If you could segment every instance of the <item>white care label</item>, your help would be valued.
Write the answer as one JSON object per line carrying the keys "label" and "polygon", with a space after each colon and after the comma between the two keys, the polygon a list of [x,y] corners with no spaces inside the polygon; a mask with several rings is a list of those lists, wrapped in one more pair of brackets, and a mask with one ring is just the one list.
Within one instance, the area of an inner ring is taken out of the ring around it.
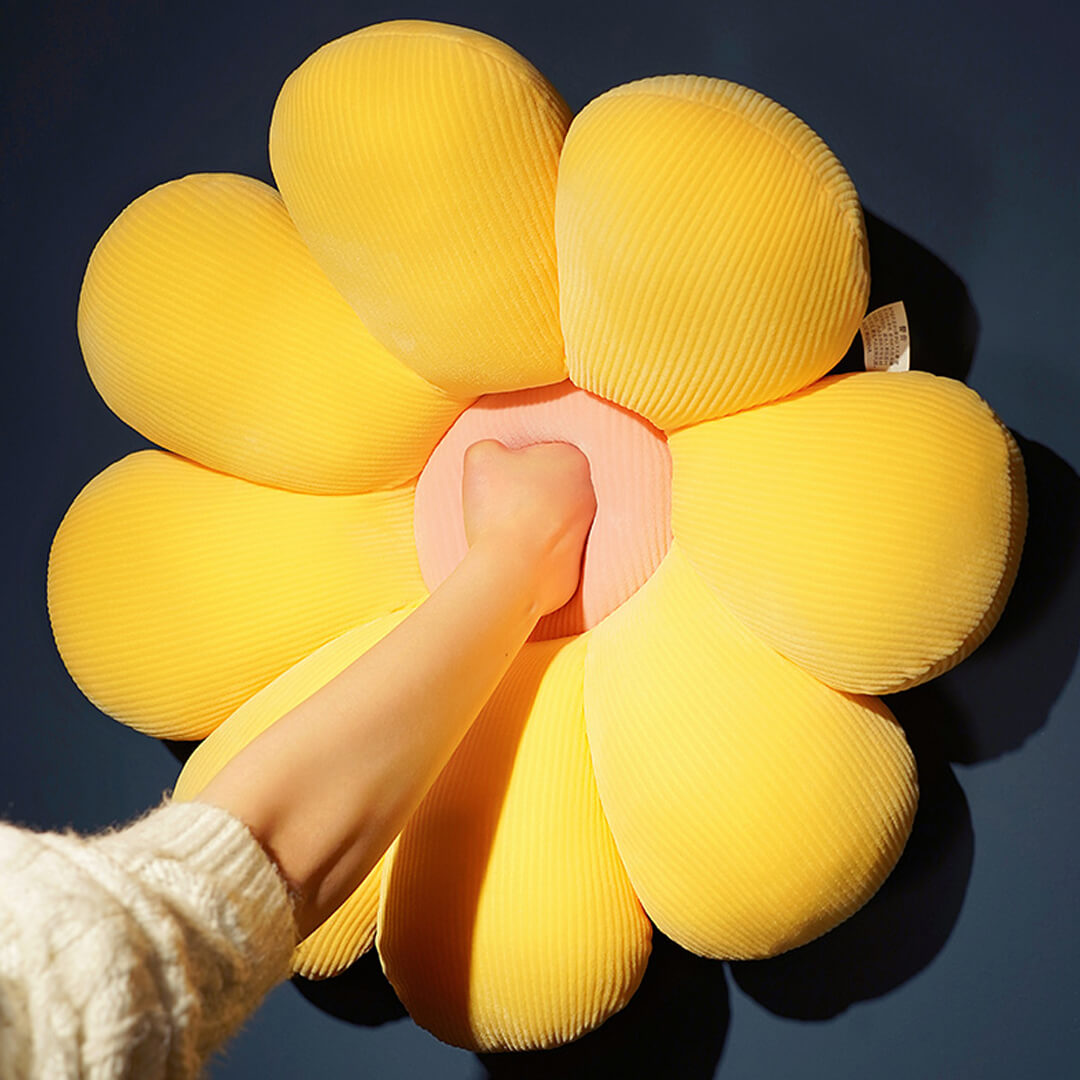
{"label": "white care label", "polygon": [[898,301],[878,308],[866,315],[860,327],[863,343],[865,367],[867,371],[908,371],[910,367],[910,338],[908,322],[903,301]]}

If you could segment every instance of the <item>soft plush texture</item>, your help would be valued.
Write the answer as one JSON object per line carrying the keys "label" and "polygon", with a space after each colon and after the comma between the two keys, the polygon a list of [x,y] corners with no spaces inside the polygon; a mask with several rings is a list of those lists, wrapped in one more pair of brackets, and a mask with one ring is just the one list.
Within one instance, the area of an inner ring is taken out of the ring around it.
{"label": "soft plush texture", "polygon": [[868,261],[861,209],[845,170],[807,125],[756,92],[714,79],[678,75],[642,80],[604,93],[575,118],[536,70],[508,47],[476,31],[406,20],[363,29],[321,49],[285,82],[271,125],[271,162],[281,194],[243,176],[193,176],[158,187],[121,214],[91,257],[80,307],[80,333],[91,376],[118,413],[165,447],[124,459],[89,484],[59,528],[50,565],[49,602],[60,652],[80,687],[107,712],[155,736],[207,738],[181,774],[176,796],[188,799],[244,744],[381,638],[427,595],[412,534],[416,478],[451,423],[481,395],[573,385],[650,423],[671,459],[671,535],[654,570],[582,634],[530,642],[395,845],[345,906],[299,949],[293,963],[311,976],[337,973],[375,940],[386,974],[414,1017],[443,1039],[481,1050],[553,1046],[591,1030],[629,1000],[646,967],[652,924],[702,956],[760,958],[811,940],[865,904],[901,855],[918,800],[914,758],[879,693],[905,689],[945,670],[975,648],[996,622],[1016,572],[1025,522],[1023,465],[1010,434],[972,390],[928,373],[827,375],[851,343],[868,299]]}
{"label": "soft plush texture", "polygon": [[273,863],[241,821],[217,807],[196,803],[160,807],[130,826],[93,837],[28,831],[0,822],[0,1075],[6,1080],[82,1077],[86,1080],[194,1080],[213,1051],[240,1026],[269,989],[289,974],[289,952],[297,933],[286,888]]}

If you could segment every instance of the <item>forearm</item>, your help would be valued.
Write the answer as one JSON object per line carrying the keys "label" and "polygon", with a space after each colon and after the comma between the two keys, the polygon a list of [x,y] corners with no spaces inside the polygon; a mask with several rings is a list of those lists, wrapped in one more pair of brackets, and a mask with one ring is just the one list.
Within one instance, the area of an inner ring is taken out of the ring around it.
{"label": "forearm", "polygon": [[538,562],[504,541],[489,539],[474,546],[456,570],[415,613],[327,685],[264,732],[230,762],[197,798],[225,808],[245,822],[301,894],[296,916],[301,934],[308,934],[340,904],[376,862],[427,791],[528,636],[538,617]]}

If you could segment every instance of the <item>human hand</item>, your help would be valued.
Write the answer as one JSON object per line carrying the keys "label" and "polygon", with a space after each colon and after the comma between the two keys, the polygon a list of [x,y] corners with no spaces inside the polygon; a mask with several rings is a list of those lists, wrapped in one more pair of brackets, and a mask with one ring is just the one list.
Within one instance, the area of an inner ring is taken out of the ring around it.
{"label": "human hand", "polygon": [[466,536],[470,549],[479,546],[527,561],[535,570],[535,603],[540,616],[559,608],[573,596],[579,581],[584,544],[597,508],[587,457],[572,444],[558,442],[537,444],[513,451],[495,440],[484,440],[469,446],[464,456],[463,511]]}

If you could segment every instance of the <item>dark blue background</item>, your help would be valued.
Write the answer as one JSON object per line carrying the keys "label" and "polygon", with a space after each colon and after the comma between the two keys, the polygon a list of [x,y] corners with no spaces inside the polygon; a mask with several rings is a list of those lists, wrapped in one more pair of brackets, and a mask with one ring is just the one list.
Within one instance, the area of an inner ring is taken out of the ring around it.
{"label": "dark blue background", "polygon": [[696,960],[660,941],[646,984],[629,1013],[568,1051],[485,1060],[441,1045],[399,1015],[369,965],[357,982],[352,1024],[328,1017],[289,986],[278,989],[210,1075],[217,1078],[311,1076],[443,1077],[604,1075],[688,1077],[997,1077],[1070,1075],[1080,1057],[1078,764],[1080,760],[1080,682],[1073,675],[1080,625],[1077,336],[1080,155],[1075,7],[1037,0],[995,10],[986,4],[912,0],[901,6],[854,3],[562,3],[518,7],[492,2],[391,5],[308,0],[292,4],[198,1],[161,7],[144,3],[24,3],[7,8],[2,49],[3,384],[3,683],[6,709],[0,745],[0,813],[27,824],[91,829],[135,815],[171,785],[178,768],[165,748],[106,719],[81,697],[55,656],[43,602],[47,546],[64,511],[86,480],[143,441],[104,408],[82,367],[73,325],[81,275],[93,243],[127,202],[162,181],[196,171],[237,171],[270,180],[265,135],[279,84],[317,45],[368,23],[407,15],[459,22],[503,38],[539,66],[576,109],[611,85],[654,73],[689,72],[733,78],[777,98],[817,129],[847,165],[871,217],[876,302],[905,297],[913,310],[916,365],[966,377],[1023,439],[1033,494],[1031,536],[1016,594],[1002,627],[969,663],[929,688],[891,699],[919,754],[925,797],[909,852],[879,898],[840,931],[784,959],[732,968]]}

